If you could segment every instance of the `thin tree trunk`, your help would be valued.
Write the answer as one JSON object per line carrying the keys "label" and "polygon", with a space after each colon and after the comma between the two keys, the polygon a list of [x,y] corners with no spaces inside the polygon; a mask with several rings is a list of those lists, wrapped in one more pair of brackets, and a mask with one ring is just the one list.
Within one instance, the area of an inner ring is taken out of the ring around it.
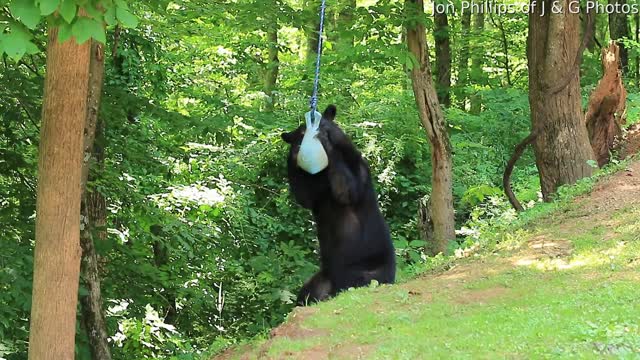
{"label": "thin tree trunk", "polygon": [[[475,85],[484,85],[484,79],[485,77],[483,72],[484,58],[484,53],[485,51],[483,42],[479,40],[481,35],[484,31],[485,23],[485,15],[482,10],[483,8],[484,0],[479,0],[478,2],[481,10],[474,15],[474,31],[476,42],[472,52],[471,59],[472,64],[471,67],[471,79]],[[472,94],[471,99],[470,112],[474,114],[478,114],[481,112],[482,102],[482,97],[478,94]]]}
{"label": "thin tree trunk", "polygon": [[500,31],[501,39],[501,44],[504,58],[503,63],[506,75],[506,82],[508,86],[512,86],[510,65],[509,56],[509,45],[506,33],[504,27],[503,23],[500,19],[496,20],[492,14],[488,14],[492,24]]}
{"label": "thin tree trunk", "polygon": [[[432,180],[432,191],[429,201],[429,213],[433,226],[433,241],[427,250],[432,254],[445,252],[449,241],[455,239],[454,215],[452,189],[452,163],[451,146],[447,131],[446,122],[438,101],[437,94],[433,84],[426,40],[426,30],[422,23],[407,25],[407,40],[408,48],[418,61],[413,67],[410,74],[412,81],[415,98],[422,124],[426,131],[430,146],[431,154]],[[407,10],[415,12],[414,18],[421,18],[424,13],[424,5],[423,0],[406,0]]]}
{"label": "thin tree trunk", "polygon": [[[637,54],[636,57],[636,86],[640,88],[640,58]],[[640,39],[640,14],[636,14],[635,19],[636,17],[636,44]]]}
{"label": "thin tree trunk", "polygon": [[266,69],[264,90],[266,95],[268,96],[266,107],[268,111],[272,111],[274,108],[276,103],[276,99],[274,94],[274,90],[276,87],[279,70],[279,66],[280,62],[278,57],[279,53],[278,46],[278,25],[276,21],[275,21],[268,27],[267,34],[269,44],[267,69]]}
{"label": "thin tree trunk", "polygon": [[[625,38],[629,39],[630,38],[627,14],[621,11],[614,11],[609,14],[609,25],[610,39],[615,40]],[[620,53],[620,64],[622,72],[626,74],[628,69],[628,51],[625,45],[621,42],[616,41],[619,47]],[[620,7],[626,4],[626,0],[610,0],[607,2],[611,5]]]}
{"label": "thin tree trunk", "polygon": [[514,153],[508,162],[505,170],[503,176],[503,185],[504,191],[510,203],[515,210],[519,212],[524,211],[524,209],[520,203],[512,190],[511,185],[510,178],[516,163],[525,151],[527,146],[533,143],[533,142],[537,136],[537,132],[533,131],[515,147]]}
{"label": "thin tree trunk", "polygon": [[[568,8],[570,0],[562,0],[554,3],[564,11],[557,13],[545,10],[545,16],[540,16],[540,4],[533,7],[534,11],[529,17],[528,55],[529,75],[529,93],[532,127],[538,134],[534,143],[534,149],[544,198],[547,202],[560,185],[575,183],[579,179],[592,175],[593,169],[587,161],[595,159],[590,144],[581,107],[579,68],[581,53],[585,48],[580,43],[580,15],[571,13]],[[544,0],[545,9],[551,9],[553,0]]]}
{"label": "thin tree trunk", "polygon": [[438,99],[440,103],[446,106],[450,106],[451,67],[451,55],[449,31],[448,17],[446,12],[440,12],[436,11],[434,14],[434,31],[437,77],[438,88],[437,86]]}
{"label": "thin tree trunk", "polygon": [[319,11],[320,9],[318,1],[312,0],[307,2],[306,7],[309,12],[311,21],[308,27],[305,31],[307,40],[307,51],[306,60],[310,63],[314,63],[316,58],[319,38],[318,39],[319,23]]}
{"label": "thin tree trunk", "polygon": [[[160,269],[170,263],[170,255],[165,242],[168,240],[165,235],[162,225],[155,224],[150,227],[150,231],[154,238],[152,246],[153,246],[154,262],[156,268]],[[167,324],[174,324],[177,318],[176,297],[175,289],[165,288],[161,293],[162,297],[164,297],[167,302],[167,306],[164,317],[164,322]]]}
{"label": "thin tree trunk", "polygon": [[104,47],[99,43],[92,40],[88,108],[85,126],[84,151],[84,160],[82,176],[82,217],[83,225],[80,240],[83,252],[81,273],[83,281],[88,290],[88,294],[80,298],[83,323],[87,333],[93,360],[110,360],[111,356],[108,344],[108,337],[103,312],[103,301],[101,295],[101,283],[98,262],[98,257],[95,250],[93,234],[96,228],[96,222],[102,218],[101,214],[106,214],[102,196],[95,191],[89,192],[86,186],[91,165],[91,159],[96,160],[94,140],[98,131],[100,136],[102,131],[97,129],[99,123],[98,119],[104,75]]}
{"label": "thin tree trunk", "polygon": [[341,34],[338,45],[343,46],[353,46],[354,40],[353,32],[352,28],[354,24],[354,12],[356,8],[357,4],[355,0],[346,0],[344,7],[339,14],[338,21],[339,19],[338,25],[341,27],[335,31],[337,34]]}
{"label": "thin tree trunk", "polygon": [[458,76],[456,86],[458,89],[458,95],[461,106],[464,110],[466,108],[467,94],[466,86],[468,85],[469,73],[468,67],[469,65],[469,37],[471,26],[471,10],[466,10],[461,17],[461,26],[460,49],[458,68]]}
{"label": "thin tree trunk", "polygon": [[305,61],[307,66],[307,70],[301,79],[308,81],[309,86],[306,86],[308,96],[312,96],[313,90],[312,86],[314,75],[313,71],[318,51],[318,45],[319,39],[318,35],[319,27],[319,17],[320,3],[316,0],[307,0],[304,5],[309,15],[308,22],[305,27],[304,30],[306,37],[306,50]]}
{"label": "thin tree trunk", "polygon": [[78,46],[73,38],[63,43],[58,42],[58,28],[52,26],[49,31],[46,74],[43,107],[39,160],[36,217],[36,240],[34,260],[34,274],[29,343],[29,359],[73,359],[75,350],[76,317],[81,251],[79,242],[82,164],[83,160],[83,131],[86,119],[90,61],[90,41]]}

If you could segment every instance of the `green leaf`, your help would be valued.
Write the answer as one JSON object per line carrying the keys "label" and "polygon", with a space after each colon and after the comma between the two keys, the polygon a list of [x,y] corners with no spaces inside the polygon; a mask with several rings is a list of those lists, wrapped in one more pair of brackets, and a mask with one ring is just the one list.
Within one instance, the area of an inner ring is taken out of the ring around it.
{"label": "green leaf", "polygon": [[40,53],[40,49],[33,43],[29,41],[29,42],[26,43],[26,53],[30,55],[32,55]]}
{"label": "green leaf", "polygon": [[81,44],[90,39],[92,34],[92,31],[90,27],[91,19],[83,17],[79,17],[72,25],[72,29],[71,31],[73,36],[78,44]]}
{"label": "green leaf", "polygon": [[88,40],[88,39],[93,38],[100,42],[104,44],[106,41],[106,37],[104,28],[100,22],[94,19],[82,17],[76,20],[72,26],[71,33],[75,37],[78,44],[81,44]]}
{"label": "green leaf", "polygon": [[9,33],[5,33],[3,38],[1,47],[2,47],[4,52],[15,61],[19,61],[26,52],[30,45],[31,35],[27,30],[17,24],[13,24],[11,28]]}
{"label": "green leaf", "polygon": [[120,23],[121,24],[125,27],[129,28],[133,28],[137,27],[138,23],[138,20],[127,8],[119,6],[116,9],[116,17]]}
{"label": "green leaf", "polygon": [[17,18],[30,29],[35,29],[40,20],[40,10],[36,6],[34,0],[15,0],[11,2],[9,7],[11,12],[13,16]]}
{"label": "green leaf", "polygon": [[76,15],[77,8],[75,2],[72,0],[62,0],[62,4],[60,6],[59,12],[62,17],[67,23],[71,24]]}
{"label": "green leaf", "polygon": [[71,25],[66,23],[62,23],[59,27],[58,34],[58,41],[60,42],[64,42],[70,39],[72,35],[72,27]]}
{"label": "green leaf", "polygon": [[423,240],[414,240],[409,243],[409,246],[413,248],[426,246],[427,244],[427,242]]}
{"label": "green leaf", "polygon": [[86,3],[88,4],[83,5],[83,8],[91,18],[98,19],[102,18],[103,14],[103,12],[99,10],[90,3]]}
{"label": "green leaf", "polygon": [[116,8],[112,6],[106,9],[104,15],[104,19],[107,25],[109,26],[113,26],[117,24],[116,15]]}
{"label": "green leaf", "polygon": [[57,9],[59,4],[60,4],[60,0],[40,0],[40,12],[42,16],[47,16],[51,14]]}
{"label": "green leaf", "polygon": [[17,61],[25,54],[26,50],[26,42],[19,36],[14,33],[8,33],[10,34],[5,34],[2,45],[3,50],[8,56]]}
{"label": "green leaf", "polygon": [[91,37],[99,42],[103,44],[106,44],[106,39],[105,28],[102,21],[97,20],[93,19],[92,18],[90,22],[91,24],[89,25],[91,32]]}

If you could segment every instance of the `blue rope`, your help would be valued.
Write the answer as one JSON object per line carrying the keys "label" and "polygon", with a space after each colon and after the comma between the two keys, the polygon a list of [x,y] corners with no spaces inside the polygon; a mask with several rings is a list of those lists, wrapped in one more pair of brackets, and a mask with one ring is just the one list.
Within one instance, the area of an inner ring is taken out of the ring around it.
{"label": "blue rope", "polygon": [[317,110],[318,92],[320,69],[321,56],[323,40],[323,34],[325,11],[325,0],[322,0],[320,12],[320,19],[318,37],[317,57],[316,62],[315,77],[314,81],[313,92],[310,102],[311,112],[313,121],[315,121],[315,113]]}

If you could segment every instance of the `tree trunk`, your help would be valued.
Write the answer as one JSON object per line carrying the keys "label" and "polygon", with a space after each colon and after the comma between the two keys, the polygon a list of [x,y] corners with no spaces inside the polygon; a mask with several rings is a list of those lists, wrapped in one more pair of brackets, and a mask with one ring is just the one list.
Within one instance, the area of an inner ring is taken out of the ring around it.
{"label": "tree trunk", "polygon": [[461,17],[461,27],[460,50],[458,66],[458,76],[456,84],[459,101],[462,109],[466,109],[467,95],[466,85],[468,85],[469,75],[469,39],[471,19],[471,10],[466,10]]}
{"label": "tree trunk", "polygon": [[512,85],[511,76],[510,62],[509,57],[509,45],[508,40],[505,29],[504,30],[504,25],[502,21],[498,15],[497,21],[492,14],[489,14],[489,19],[490,17],[491,22],[500,32],[501,45],[504,59],[503,62],[503,66],[505,70],[506,81],[506,85],[510,86]]}
{"label": "tree trunk", "polygon": [[[485,15],[482,10],[483,8],[484,0],[479,0],[479,5],[481,10],[474,15],[474,31],[476,42],[472,52],[471,79],[474,84],[479,85],[484,85],[485,76],[483,71],[484,59],[484,55],[485,51],[483,42],[479,41],[481,35],[484,31],[485,21]],[[479,114],[481,111],[482,103],[482,99],[480,95],[476,93],[471,96],[470,112],[474,114]]]}
{"label": "tree trunk", "polygon": [[603,166],[609,162],[610,151],[614,148],[614,141],[622,132],[622,126],[625,122],[624,114],[626,105],[626,94],[619,65],[620,58],[618,46],[612,41],[608,48],[603,48],[601,58],[603,66],[603,76],[590,96],[585,117],[590,141],[599,166]]}
{"label": "tree trunk", "polygon": [[83,131],[86,119],[90,61],[90,41],[79,46],[73,38],[61,44],[58,40],[58,28],[52,26],[49,31],[46,74],[44,94],[39,160],[36,217],[36,238],[34,260],[34,271],[29,346],[29,359],[73,359],[75,350],[76,316],[81,250],[79,242],[80,226],[81,183],[83,156]]}
{"label": "tree trunk", "polygon": [[437,90],[439,102],[447,107],[450,106],[451,67],[451,55],[448,18],[446,12],[442,12],[434,11],[434,31],[437,77],[437,82],[438,86]]}
{"label": "tree trunk", "polygon": [[582,49],[579,33],[580,27],[579,14],[570,13],[568,6],[571,0],[563,0],[554,2],[563,9],[559,14],[548,10],[552,8],[553,0],[544,0],[545,16],[540,16],[541,7],[539,2],[529,17],[529,32],[527,48],[529,71],[529,95],[532,125],[533,130],[539,132],[534,143],[534,148],[544,200],[548,201],[560,185],[575,183],[579,179],[592,175],[593,169],[587,161],[595,159],[590,145],[581,107],[579,68]]}
{"label": "tree trunk", "polygon": [[306,87],[307,95],[310,97],[313,93],[312,83],[313,84],[315,64],[318,51],[318,44],[319,40],[318,33],[320,24],[319,19],[320,3],[316,0],[306,0],[303,7],[308,11],[309,20],[305,25],[304,31],[306,38],[306,52],[305,61],[307,66],[307,70],[301,79],[310,85]]}
{"label": "tree trunk", "polygon": [[516,163],[522,155],[526,149],[526,147],[534,142],[537,136],[537,132],[533,131],[515,147],[514,153],[507,163],[503,176],[503,185],[504,191],[510,203],[515,210],[519,212],[524,211],[523,207],[515,195],[511,187],[510,178]]}
{"label": "tree trunk", "polygon": [[[156,268],[160,269],[170,263],[170,257],[169,250],[165,244],[168,240],[161,224],[155,224],[150,227],[150,231],[153,236],[153,243],[152,243],[154,258],[154,263]],[[164,313],[164,323],[174,325],[177,318],[176,295],[175,289],[168,288],[164,285],[161,293],[162,297],[167,301],[167,307]]]}
{"label": "tree trunk", "polygon": [[318,39],[319,23],[319,11],[320,9],[319,2],[315,0],[311,0],[306,2],[305,8],[309,11],[311,21],[308,26],[305,30],[307,41],[307,52],[306,59],[308,63],[315,63],[319,38]]}
{"label": "tree trunk", "polygon": [[[636,13],[638,14],[635,14],[635,40],[637,44],[640,40],[640,13]],[[640,87],[640,57],[636,54],[635,60],[636,66],[635,79],[636,83],[636,87]]]}
{"label": "tree trunk", "polygon": [[354,39],[353,27],[354,23],[354,12],[356,8],[357,4],[355,0],[346,0],[343,9],[339,13],[338,20],[338,24],[339,28],[334,32],[340,35],[337,42],[338,49],[347,51],[352,45],[353,47]]}
{"label": "tree trunk", "polygon": [[[426,131],[430,146],[431,154],[432,180],[432,191],[429,202],[430,209],[429,213],[433,226],[433,242],[429,249],[431,255],[446,251],[448,242],[455,239],[455,232],[452,187],[452,165],[451,146],[444,117],[437,96],[433,83],[426,39],[426,31],[423,23],[407,25],[407,40],[408,48],[418,61],[413,67],[410,74],[412,81],[415,98],[422,124]],[[424,5],[423,0],[406,0],[407,11],[413,11],[415,15],[410,14],[409,18],[421,18],[424,14]]]}
{"label": "tree trunk", "polygon": [[[624,38],[630,39],[628,19],[627,18],[627,14],[622,11],[614,11],[609,14],[609,26],[610,38],[613,40]],[[625,45],[621,42],[617,42],[619,46],[620,60],[620,66],[623,73],[626,73],[628,68],[628,51]],[[608,0],[608,4],[620,7],[626,4],[626,0]]]}
{"label": "tree trunk", "polygon": [[279,53],[278,46],[278,26],[276,21],[274,21],[267,30],[267,35],[269,44],[268,53],[268,58],[267,67],[265,75],[265,82],[264,89],[265,93],[268,97],[266,107],[268,111],[272,111],[274,109],[276,101],[274,93],[274,89],[275,89],[279,72],[279,66],[280,62],[278,57]]}
{"label": "tree trunk", "polygon": [[[103,312],[103,301],[101,295],[101,283],[97,256],[94,244],[94,235],[97,223],[106,216],[106,208],[103,197],[97,192],[88,190],[86,186],[92,159],[97,163],[96,149],[95,142],[96,132],[100,137],[102,133],[101,129],[97,130],[98,124],[98,119],[104,75],[104,47],[99,43],[92,40],[88,108],[85,126],[84,151],[84,160],[82,178],[82,189],[83,193],[81,210],[83,225],[80,237],[81,246],[83,251],[81,272],[83,283],[87,288],[88,294],[80,297],[83,324],[88,337],[93,360],[110,360],[111,356],[108,344],[108,337]],[[102,241],[106,234],[102,231]]]}

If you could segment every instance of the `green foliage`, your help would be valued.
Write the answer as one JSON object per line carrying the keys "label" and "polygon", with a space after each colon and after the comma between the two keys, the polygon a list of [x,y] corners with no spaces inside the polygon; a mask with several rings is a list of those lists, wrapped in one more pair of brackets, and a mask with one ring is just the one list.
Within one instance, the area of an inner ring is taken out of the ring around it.
{"label": "green foliage", "polygon": [[[33,32],[39,32],[43,18],[52,26],[59,27],[59,41],[67,41],[73,36],[77,42],[81,44],[92,38],[102,43],[106,43],[105,24],[112,27],[118,25],[128,28],[135,28],[139,21],[132,13],[127,2],[123,0],[94,0],[90,1],[70,0],[7,0],[0,2],[0,6],[4,6],[8,2],[9,14],[0,14],[0,56],[5,54],[17,62],[25,56],[41,52],[33,40]],[[89,16],[78,16],[78,10],[81,6]]]}

